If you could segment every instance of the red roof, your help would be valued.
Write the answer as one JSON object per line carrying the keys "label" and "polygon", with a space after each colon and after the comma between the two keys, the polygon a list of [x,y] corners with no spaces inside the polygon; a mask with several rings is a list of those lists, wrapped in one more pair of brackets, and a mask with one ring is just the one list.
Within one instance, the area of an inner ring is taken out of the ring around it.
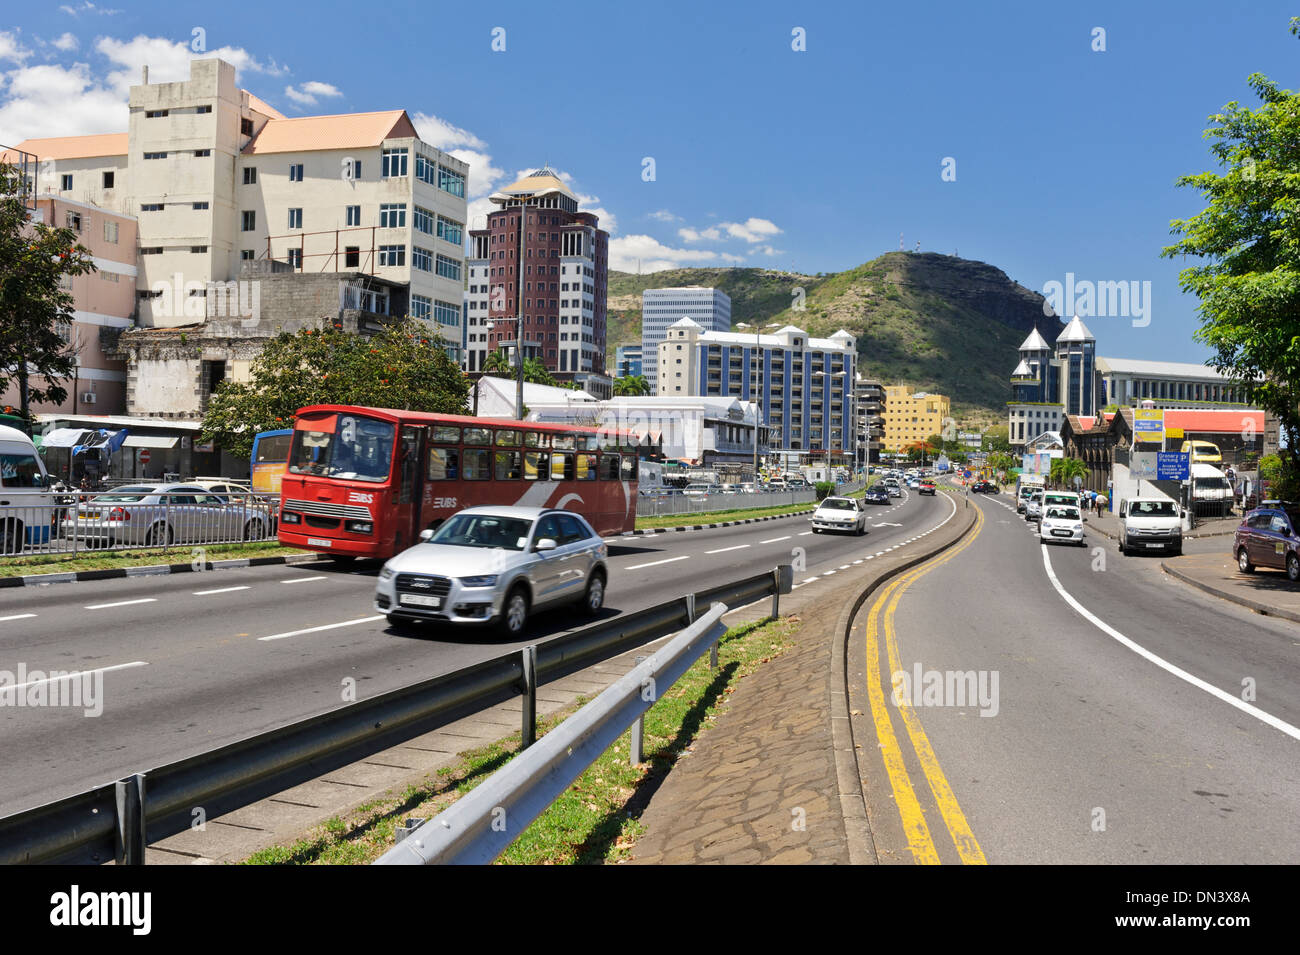
{"label": "red roof", "polygon": [[1185,431],[1198,432],[1239,433],[1248,428],[1258,434],[1263,432],[1265,415],[1263,411],[1247,409],[1227,410],[1165,410],[1164,421],[1166,428],[1181,428]]}

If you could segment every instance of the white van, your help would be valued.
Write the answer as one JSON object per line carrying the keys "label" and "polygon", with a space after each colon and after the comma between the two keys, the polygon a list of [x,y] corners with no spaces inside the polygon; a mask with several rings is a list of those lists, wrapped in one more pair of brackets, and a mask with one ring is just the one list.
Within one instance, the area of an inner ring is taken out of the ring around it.
{"label": "white van", "polygon": [[1191,500],[1194,507],[1199,511],[1223,514],[1230,510],[1233,500],[1232,489],[1224,473],[1212,465],[1203,463],[1192,463],[1190,467],[1191,475]]}
{"label": "white van", "polygon": [[14,428],[0,425],[0,554],[17,554],[28,544],[40,544],[48,541],[53,518],[54,497],[50,490],[50,480],[33,442],[27,435]]}

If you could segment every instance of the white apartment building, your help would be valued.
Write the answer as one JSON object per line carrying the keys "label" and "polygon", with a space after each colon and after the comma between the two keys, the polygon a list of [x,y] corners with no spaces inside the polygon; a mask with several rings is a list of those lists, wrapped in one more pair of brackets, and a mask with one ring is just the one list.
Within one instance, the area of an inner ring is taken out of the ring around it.
{"label": "white apartment building", "polygon": [[196,324],[212,313],[207,284],[236,281],[243,261],[271,258],[306,272],[363,272],[410,286],[409,313],[430,323],[457,355],[461,346],[463,251],[468,165],[422,142],[404,110],[290,119],[236,84],[234,66],[216,58],[192,60],[188,81],[149,84],[147,67],[141,84],[131,87],[128,133],[27,141],[16,148],[37,156],[37,189],[139,218],[137,323],[142,327],[165,328]]}
{"label": "white apartment building", "polygon": [[657,390],[659,381],[658,362],[659,345],[667,336],[667,328],[683,318],[689,318],[707,332],[728,332],[731,327],[731,300],[726,293],[718,289],[702,287],[679,287],[675,288],[645,289],[642,294],[642,372],[654,393],[664,393]]}

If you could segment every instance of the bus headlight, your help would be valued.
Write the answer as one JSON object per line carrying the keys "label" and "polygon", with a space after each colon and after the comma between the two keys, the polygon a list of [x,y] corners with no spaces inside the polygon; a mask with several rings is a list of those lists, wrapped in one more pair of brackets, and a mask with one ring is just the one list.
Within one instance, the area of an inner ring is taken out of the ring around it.
{"label": "bus headlight", "polygon": [[460,582],[467,587],[487,587],[494,586],[498,579],[498,575],[482,575],[460,578]]}
{"label": "bus headlight", "polygon": [[301,516],[296,513],[286,511],[282,513],[281,518],[282,522],[288,524],[297,524],[301,522]]}
{"label": "bus headlight", "polygon": [[349,521],[345,523],[345,530],[352,533],[363,534],[371,534],[373,530],[373,523],[370,521]]}

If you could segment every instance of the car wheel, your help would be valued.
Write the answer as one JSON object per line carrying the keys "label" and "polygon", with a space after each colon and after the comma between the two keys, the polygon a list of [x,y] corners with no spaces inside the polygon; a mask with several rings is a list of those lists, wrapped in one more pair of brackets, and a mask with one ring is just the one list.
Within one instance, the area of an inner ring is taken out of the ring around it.
{"label": "car wheel", "polygon": [[1238,567],[1241,573],[1253,573],[1255,569],[1254,565],[1250,562],[1246,548],[1243,547],[1238,549],[1237,558]]}
{"label": "car wheel", "polygon": [[601,572],[596,572],[590,576],[583,599],[583,610],[589,615],[595,615],[603,608],[605,589],[605,575]]}
{"label": "car wheel", "polygon": [[1300,558],[1295,554],[1289,554],[1287,560],[1287,575],[1289,580],[1294,583],[1300,581]]}
{"label": "car wheel", "polygon": [[23,546],[24,536],[23,524],[17,521],[12,520],[5,522],[3,531],[0,535],[0,553],[11,555],[19,553]]}
{"label": "car wheel", "polygon": [[146,537],[146,544],[153,546],[170,546],[173,541],[173,532],[169,525],[163,524],[151,528]]}
{"label": "car wheel", "polygon": [[254,541],[261,540],[264,536],[263,525],[260,520],[252,520],[245,525],[243,539],[246,541]]}
{"label": "car wheel", "polygon": [[511,637],[518,637],[522,635],[526,627],[529,609],[527,593],[523,587],[516,586],[510,590],[504,601],[499,625],[500,632]]}

